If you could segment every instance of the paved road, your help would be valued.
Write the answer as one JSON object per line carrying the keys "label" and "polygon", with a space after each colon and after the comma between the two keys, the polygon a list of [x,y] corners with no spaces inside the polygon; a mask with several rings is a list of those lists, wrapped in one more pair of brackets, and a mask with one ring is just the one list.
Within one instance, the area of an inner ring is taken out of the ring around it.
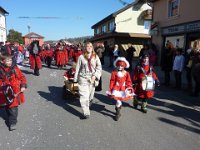
{"label": "paved road", "polygon": [[95,102],[92,107],[91,118],[87,120],[80,120],[81,110],[79,103],[76,101],[70,104],[65,100],[62,99],[63,74],[65,70],[49,69],[45,67],[41,70],[41,75],[38,77],[34,76],[29,68],[25,66],[20,69],[22,69],[28,80],[28,88],[25,93],[26,103],[20,107],[17,130],[9,132],[4,120],[6,118],[4,110],[0,110],[0,149],[3,150],[199,150],[200,144],[200,115],[199,108],[193,104],[191,98],[181,91],[176,91],[170,88],[161,87],[156,89],[155,97],[149,101],[149,110],[147,114],[143,114],[140,110],[133,109],[131,100],[123,104],[122,112],[122,116],[118,122],[113,120],[114,112],[114,101],[110,100],[105,94],[105,92],[108,88],[111,68],[104,67],[103,76],[103,91],[95,93]]}

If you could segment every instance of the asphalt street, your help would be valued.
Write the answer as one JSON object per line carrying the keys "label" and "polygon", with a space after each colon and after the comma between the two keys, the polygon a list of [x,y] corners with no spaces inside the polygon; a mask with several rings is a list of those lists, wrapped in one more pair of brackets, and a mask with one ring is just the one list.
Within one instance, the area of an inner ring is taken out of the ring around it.
{"label": "asphalt street", "polygon": [[185,92],[175,90],[171,88],[161,86],[156,88],[154,97],[149,102],[147,115],[143,113],[139,110],[133,109],[132,100],[123,103],[122,115],[119,121],[114,121],[115,109],[115,101],[110,99],[106,95],[106,90],[108,90],[111,68],[104,66],[103,74],[102,78],[103,82],[103,91],[95,93],[95,98],[91,110],[91,117],[85,121],[80,119],[82,111],[78,100],[73,101],[68,98],[62,99],[62,93],[64,82],[63,75],[66,70],[59,70],[55,67],[50,69],[44,66],[40,72],[40,76],[34,76],[28,65],[23,65],[21,69],[27,78],[28,82],[28,88],[25,92],[26,103],[19,107],[19,115],[18,119],[17,130],[10,132],[5,123],[6,115],[3,109],[0,110],[0,149],[3,150],[199,150],[200,144],[200,115],[199,106],[194,103],[199,98],[190,98]]}

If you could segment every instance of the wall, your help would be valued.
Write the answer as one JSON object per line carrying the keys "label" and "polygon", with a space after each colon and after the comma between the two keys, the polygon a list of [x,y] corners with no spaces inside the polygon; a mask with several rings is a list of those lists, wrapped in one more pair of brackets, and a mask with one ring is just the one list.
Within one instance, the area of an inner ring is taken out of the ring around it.
{"label": "wall", "polygon": [[133,33],[143,33],[148,34],[149,30],[145,30],[144,27],[144,22],[141,17],[141,14],[144,10],[151,9],[150,5],[144,4],[139,8],[134,8],[138,6],[137,5],[132,7],[117,15],[115,19],[116,27],[116,32]]}
{"label": "wall", "polygon": [[[161,34],[161,28],[179,24],[184,23],[200,20],[200,16],[198,12],[199,12],[200,0],[180,0],[179,15],[172,18],[168,18],[168,0],[159,0],[155,2],[154,1],[153,12],[153,22],[158,22],[159,31],[157,35],[152,36],[152,42],[155,43],[159,50],[161,50],[163,45],[163,38]],[[179,44],[182,44],[182,40],[181,43]],[[178,36],[180,36],[179,35],[175,35]],[[182,36],[181,38],[183,40]],[[176,42],[172,43],[175,44],[175,43]],[[181,36],[183,35],[180,35]],[[160,60],[160,57],[159,58]]]}
{"label": "wall", "polygon": [[5,42],[6,40],[6,26],[5,28],[6,24],[6,20],[5,16],[1,11],[0,13],[0,42]]}

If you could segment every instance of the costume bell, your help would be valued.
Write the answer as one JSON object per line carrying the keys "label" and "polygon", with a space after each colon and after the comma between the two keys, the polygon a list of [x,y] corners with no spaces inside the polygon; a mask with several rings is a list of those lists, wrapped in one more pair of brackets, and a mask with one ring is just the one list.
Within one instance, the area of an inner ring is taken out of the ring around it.
{"label": "costume bell", "polygon": [[112,70],[110,82],[109,91],[107,91],[108,96],[116,100],[116,104],[115,109],[116,111],[115,120],[118,121],[121,115],[120,112],[122,105],[122,101],[125,100],[129,100],[133,99],[134,92],[133,91],[131,78],[129,72],[126,71],[125,68],[129,68],[129,64],[125,57],[119,57],[115,60],[114,65],[116,69],[113,72]]}

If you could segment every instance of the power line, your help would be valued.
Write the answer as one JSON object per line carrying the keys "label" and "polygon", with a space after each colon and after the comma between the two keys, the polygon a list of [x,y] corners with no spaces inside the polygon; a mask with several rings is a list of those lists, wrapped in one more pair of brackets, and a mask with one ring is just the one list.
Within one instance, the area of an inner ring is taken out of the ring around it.
{"label": "power line", "polygon": [[22,19],[64,19],[61,17],[51,17],[47,16],[41,17],[33,17],[25,16],[21,16],[17,18]]}
{"label": "power line", "polygon": [[117,0],[123,5],[128,5],[129,3],[123,0]]}

